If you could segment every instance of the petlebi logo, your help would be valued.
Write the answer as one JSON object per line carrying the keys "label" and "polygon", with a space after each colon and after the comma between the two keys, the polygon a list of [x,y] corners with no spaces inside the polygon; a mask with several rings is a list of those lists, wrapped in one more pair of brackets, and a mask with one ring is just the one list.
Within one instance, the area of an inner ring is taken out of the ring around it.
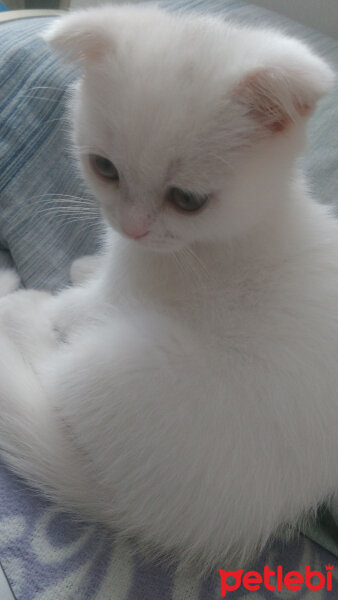
{"label": "petlebi logo", "polygon": [[332,592],[332,577],[333,565],[329,564],[325,566],[326,573],[316,570],[311,570],[309,565],[305,565],[305,575],[295,570],[284,572],[283,568],[280,564],[275,570],[270,569],[268,565],[264,565],[263,574],[252,570],[244,573],[244,569],[240,569],[236,571],[226,571],[219,568],[219,572],[221,579],[221,593],[222,599],[242,585],[248,591],[258,591],[262,586],[269,591],[281,591],[286,589],[290,591],[297,591],[301,590],[303,586],[312,591],[317,591],[325,589]]}

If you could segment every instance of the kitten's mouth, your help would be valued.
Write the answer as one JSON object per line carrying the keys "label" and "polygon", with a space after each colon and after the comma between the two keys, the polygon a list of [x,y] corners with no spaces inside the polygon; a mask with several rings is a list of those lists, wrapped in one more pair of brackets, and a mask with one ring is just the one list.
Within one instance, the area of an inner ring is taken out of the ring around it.
{"label": "kitten's mouth", "polygon": [[136,243],[138,246],[151,251],[162,253],[169,253],[181,249],[183,245],[182,241],[171,233],[167,232],[157,236],[155,233],[150,230],[131,230],[125,227],[122,227],[120,223],[118,229],[123,237],[132,243]]}
{"label": "kitten's mouth", "polygon": [[139,237],[136,241],[144,248],[155,252],[164,253],[169,253],[178,250],[182,247],[182,243],[179,239],[172,237],[166,237],[163,239],[152,239],[151,236],[145,236],[140,239]]}

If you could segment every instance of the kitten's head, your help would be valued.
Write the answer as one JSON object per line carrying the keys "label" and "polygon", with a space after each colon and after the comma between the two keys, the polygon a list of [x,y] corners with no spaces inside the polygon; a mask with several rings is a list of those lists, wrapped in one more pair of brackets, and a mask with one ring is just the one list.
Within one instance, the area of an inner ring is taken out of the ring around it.
{"label": "kitten's head", "polygon": [[212,18],[167,13],[157,8],[109,6],[70,14],[54,24],[44,37],[52,46],[80,65],[83,75],[76,89],[73,110],[75,139],[85,177],[101,204],[105,215],[112,226],[138,244],[160,251],[176,250],[191,243],[228,240],[245,232],[260,221],[288,182],[295,158],[301,150],[305,119],[333,79],[330,69],[300,42],[271,31],[236,27]]}

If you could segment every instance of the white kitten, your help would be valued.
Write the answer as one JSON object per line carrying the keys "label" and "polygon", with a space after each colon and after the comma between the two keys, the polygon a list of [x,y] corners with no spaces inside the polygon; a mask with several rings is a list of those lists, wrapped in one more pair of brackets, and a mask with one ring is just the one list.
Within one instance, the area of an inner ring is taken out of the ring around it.
{"label": "white kitten", "polygon": [[[53,297],[32,292],[17,292],[0,301],[0,443],[9,466],[61,504],[138,537],[144,545],[200,562],[204,568],[225,565],[224,558],[242,560],[263,546],[277,529],[296,522],[334,492],[337,479],[338,225],[324,207],[313,202],[294,163],[304,147],[306,120],[333,78],[330,69],[303,44],[275,32],[236,27],[212,18],[168,14],[157,8],[107,7],[72,14],[55,22],[45,39],[83,68],[83,76],[76,89],[73,108],[74,134],[82,169],[108,220],[107,253],[89,281]],[[83,264],[76,265],[73,277],[83,279]]]}

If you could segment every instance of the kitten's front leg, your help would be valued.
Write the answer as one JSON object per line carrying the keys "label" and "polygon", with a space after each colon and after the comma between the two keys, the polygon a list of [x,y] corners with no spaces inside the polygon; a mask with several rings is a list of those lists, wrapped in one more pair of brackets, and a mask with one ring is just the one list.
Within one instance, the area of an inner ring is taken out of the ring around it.
{"label": "kitten's front leg", "polygon": [[64,342],[69,342],[73,334],[81,329],[85,329],[92,323],[99,319],[102,312],[105,312],[104,304],[105,300],[101,284],[99,277],[94,277],[82,285],[75,285],[62,291],[52,299],[49,309],[51,318],[55,328],[59,334],[59,339]]}
{"label": "kitten's front leg", "polygon": [[87,255],[74,260],[71,266],[70,275],[71,280],[74,285],[80,285],[92,278],[98,275],[101,266],[103,262],[103,257],[100,255]]}
{"label": "kitten's front leg", "polygon": [[18,275],[14,269],[0,269],[0,297],[5,296],[17,290],[20,286],[20,279]]}
{"label": "kitten's front leg", "polygon": [[0,298],[0,333],[3,338],[7,338],[16,345],[17,349],[27,362],[33,366],[37,365],[40,359],[44,359],[46,355],[55,349],[59,342],[58,337],[58,333],[55,328],[50,312],[50,308],[53,298],[51,294],[45,292],[33,290],[20,290]]}
{"label": "kitten's front leg", "polygon": [[[32,485],[43,490],[49,497],[59,501],[64,508],[84,505],[84,509],[95,487],[90,481],[81,457],[77,449],[73,447],[72,441],[64,424],[43,385],[41,375],[37,373],[33,363],[41,364],[41,360],[37,360],[28,339],[27,345],[23,343],[23,335],[15,343],[3,330],[0,318],[0,454],[10,468],[23,477]],[[26,330],[26,335],[33,335],[33,327],[30,331]]]}
{"label": "kitten's front leg", "polygon": [[[73,447],[71,437],[44,387],[45,366],[50,369],[62,344],[55,320],[55,297],[48,293],[34,290],[21,290],[0,298],[0,454],[10,468],[23,477],[32,485],[43,489],[48,496],[62,503],[63,507],[84,506],[84,515],[87,501],[95,487],[92,483],[77,449]],[[7,280],[12,283],[16,280],[12,277]]]}

